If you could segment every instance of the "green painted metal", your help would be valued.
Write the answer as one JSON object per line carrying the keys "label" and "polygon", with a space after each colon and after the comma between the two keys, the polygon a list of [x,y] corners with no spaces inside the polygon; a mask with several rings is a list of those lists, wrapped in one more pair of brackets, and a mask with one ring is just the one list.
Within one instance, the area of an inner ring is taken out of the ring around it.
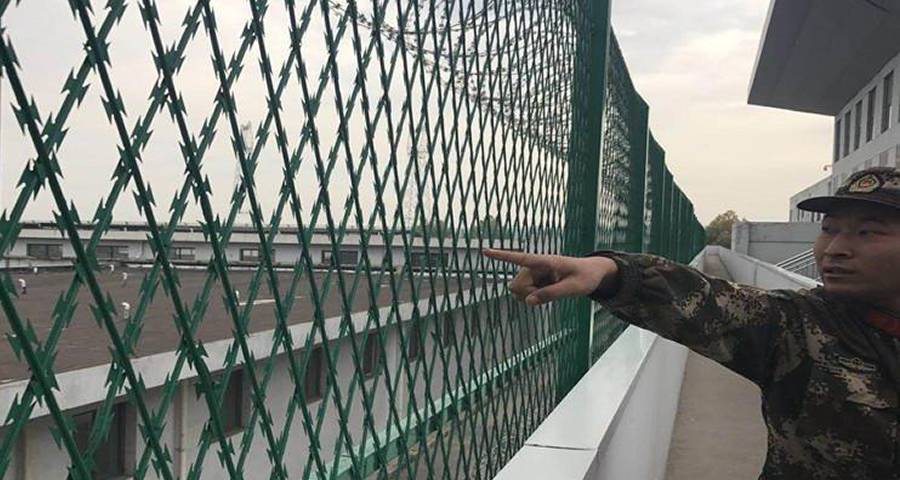
{"label": "green painted metal", "polygon": [[[594,249],[597,234],[594,224],[600,207],[597,194],[603,181],[600,159],[603,155],[605,107],[608,103],[608,89],[599,87],[607,84],[611,30],[610,26],[611,2],[585,2],[585,13],[580,19],[579,31],[583,32],[576,40],[576,60],[572,88],[571,105],[573,124],[581,127],[571,128],[569,142],[566,216],[564,254],[577,257]],[[563,353],[571,354],[560,363],[561,386],[556,393],[560,401],[587,371],[591,363],[594,317],[594,307],[588,298],[566,300],[555,307],[565,328],[575,332],[574,348]]]}
{"label": "green painted metal", "polygon": [[[512,299],[503,286],[515,271],[478,254],[485,246],[574,255],[605,248],[654,253],[687,262],[704,245],[703,231],[686,196],[677,187],[648,125],[649,108],[634,88],[622,53],[609,26],[610,1],[589,2],[284,0],[223,3],[198,0],[182,18],[162,17],[154,0],[110,0],[100,9],[85,0],[67,2],[85,54],[62,86],[62,101],[53,113],[34,99],[7,30],[0,43],[0,65],[18,122],[35,158],[21,173],[14,204],[0,216],[0,255],[7,256],[17,242],[27,210],[42,192],[52,200],[57,227],[73,251],[71,280],[39,334],[7,271],[0,282],[0,307],[8,343],[31,377],[0,424],[0,479],[5,477],[26,428],[43,428],[30,421],[39,405],[47,411],[59,458],[67,460],[71,479],[95,478],[95,458],[108,437],[117,405],[127,404],[139,436],[131,470],[134,478],[490,478],[513,456],[536,427],[626,326],[583,298],[533,310]],[[78,168],[63,146],[74,115],[90,92],[98,94],[118,148],[108,191],[90,219],[83,220],[61,176]],[[70,329],[93,315],[110,350],[105,392],[88,432],[78,431],[56,378],[59,348]],[[122,322],[97,258],[126,190],[131,190],[153,252],[130,315]],[[143,104],[126,104],[116,86],[128,80],[109,48],[128,15],[138,19],[157,77]],[[148,386],[136,361],[148,322],[170,322],[178,333],[174,362],[161,385]],[[211,251],[198,292],[190,299],[181,289],[185,272],[172,261],[173,236],[184,225],[197,225]],[[240,179],[225,211],[216,211],[208,165],[217,133],[228,133]],[[185,58],[200,52],[211,59],[214,82],[210,112],[187,111]],[[233,285],[240,269],[227,255],[239,243],[235,227],[241,212],[249,212],[251,241],[260,253],[240,300]],[[173,411],[189,385],[201,412],[210,412],[190,449],[173,438]],[[213,362],[199,338],[212,302],[220,302],[231,333],[223,362]],[[248,413],[240,432],[225,431],[226,388],[238,370],[246,386]],[[169,168],[178,186],[166,218],[161,218],[147,173],[150,168]],[[240,126],[246,118],[240,99],[267,107],[254,137],[245,137]],[[252,330],[263,314],[274,320],[266,354],[254,354]],[[237,97],[237,84],[249,63],[259,65],[255,98]],[[150,158],[147,146],[156,140],[178,143],[180,160]],[[328,251],[335,260],[349,244],[360,252],[354,265],[320,264],[314,254]],[[279,234],[291,236],[299,255],[287,264],[278,259],[273,246]],[[223,39],[216,13],[245,20],[238,38]],[[316,367],[324,380],[321,398],[307,398],[306,380]],[[166,110],[173,138],[150,137]],[[275,165],[282,175],[275,179],[256,172],[261,165]],[[253,306],[265,291],[273,297],[265,314]],[[150,306],[167,304],[170,317],[152,317]],[[0,18],[19,4],[0,0]],[[205,120],[196,132],[188,120],[199,114]],[[87,291],[90,314],[77,300]],[[303,337],[295,335],[298,323],[310,326]]]}

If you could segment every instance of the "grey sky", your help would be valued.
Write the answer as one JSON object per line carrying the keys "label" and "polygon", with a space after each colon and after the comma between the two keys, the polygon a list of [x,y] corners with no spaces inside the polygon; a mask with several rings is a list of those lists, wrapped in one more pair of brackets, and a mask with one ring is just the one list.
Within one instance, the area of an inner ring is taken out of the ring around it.
{"label": "grey sky", "polygon": [[[746,95],[768,0],[706,0],[686,3],[667,0],[616,0],[612,20],[637,87],[650,105],[653,133],[668,152],[668,163],[682,188],[694,202],[702,223],[728,208],[754,220],[786,220],[789,196],[823,176],[831,147],[829,118],[746,106]],[[59,109],[61,84],[82,55],[82,32],[62,0],[30,0],[8,11],[3,20],[19,54],[24,79],[44,116]],[[115,164],[115,133],[101,110],[99,79],[92,73],[90,93],[68,123],[72,127],[60,152],[66,187],[84,217],[89,217],[109,188],[109,177]],[[129,128],[146,111],[148,93],[156,76],[151,62],[149,36],[141,23],[135,3],[130,1],[125,17],[112,33],[112,76],[125,101]],[[166,112],[154,124],[154,134],[144,154],[146,178],[155,191],[160,218],[167,218],[166,210],[183,173],[176,131]],[[208,38],[200,31],[187,52],[187,62],[176,81],[187,102],[188,118],[195,135],[212,108],[216,80],[210,64]],[[0,205],[5,208],[16,198],[15,181],[33,150],[15,124],[9,107],[9,89],[3,86],[2,164],[0,168]],[[214,210],[225,214],[237,165],[230,147],[228,123],[222,117],[218,125],[218,135],[203,165],[214,186]],[[235,88],[240,120],[258,123],[265,113],[256,48],[245,59],[245,71]],[[247,11],[218,2],[219,33],[226,58],[235,50]],[[166,0],[159,3],[165,42],[170,45],[180,31],[180,22],[193,0]],[[270,28],[266,35],[276,71],[286,57],[287,31]],[[312,63],[324,61],[320,26],[314,22],[310,31],[315,33],[303,46]],[[277,188],[264,180],[280,178],[280,163],[262,162],[256,175],[270,194]],[[43,192],[24,218],[49,219],[50,197]],[[138,216],[129,194],[121,198],[116,219],[137,220]],[[287,25],[282,2],[272,2],[267,23]],[[296,108],[284,110],[288,131],[299,132],[302,116]],[[356,68],[351,55],[341,55],[343,81],[348,87]],[[332,135],[336,129],[335,114],[320,113],[320,130]],[[285,94],[285,104],[299,105],[299,88],[293,78]],[[335,192],[346,188],[348,176],[339,168],[333,181]],[[279,158],[273,141],[269,141],[260,158]],[[315,178],[311,163],[306,161],[299,174],[303,178]],[[272,194],[261,199],[265,213],[273,207]],[[330,109],[333,101],[326,93],[322,106]],[[334,201],[338,212],[343,210],[343,197]],[[194,205],[186,218],[199,218]],[[371,190],[371,180],[363,179],[363,189]],[[317,77],[319,66],[310,69],[312,80]],[[97,16],[106,12],[97,1]]]}
{"label": "grey sky", "polygon": [[669,0],[622,0],[613,2],[613,23],[635,84],[651,107],[651,126],[656,137],[667,151],[667,160],[681,187],[693,201],[700,220],[706,223],[719,213],[731,209],[753,221],[787,221],[789,196],[824,177],[823,165],[830,164],[832,118],[746,105],[746,99],[761,33],[770,0],[710,0],[674,2]]}

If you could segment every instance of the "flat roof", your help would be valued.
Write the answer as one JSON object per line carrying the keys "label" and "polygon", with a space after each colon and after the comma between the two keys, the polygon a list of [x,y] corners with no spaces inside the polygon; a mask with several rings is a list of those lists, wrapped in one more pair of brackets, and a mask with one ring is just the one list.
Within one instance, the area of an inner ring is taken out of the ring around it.
{"label": "flat roof", "polygon": [[[91,312],[92,298],[85,286],[79,290],[77,306],[71,322],[61,335],[53,370],[59,373],[108,364],[111,360],[109,335],[96,322]],[[27,294],[20,293],[14,301],[19,314],[31,322],[42,345],[53,324],[53,312],[57,300],[73,280],[74,271],[53,271],[16,273],[12,277],[17,286],[19,277],[27,281]],[[133,357],[138,358],[174,350],[179,346],[180,335],[175,325],[172,301],[159,286],[142,322],[142,332]],[[121,314],[120,302],[128,302],[133,310],[137,309],[140,287],[149,269],[119,268],[113,273],[99,273],[98,278],[104,291],[110,294]],[[233,322],[224,305],[221,285],[217,281],[209,298],[208,307],[195,337],[206,344],[214,341],[233,338]],[[264,280],[253,306],[248,329],[251,334],[275,328],[274,300]],[[9,342],[1,341],[0,349],[0,386],[30,377],[29,365],[16,357]],[[301,278],[295,302],[287,321],[289,325],[312,322],[315,308],[309,296],[309,280],[305,274]],[[472,280],[448,272],[449,284],[445,289],[440,272],[436,276],[434,295],[443,295],[456,292],[461,285],[465,291],[493,284],[495,279],[489,276]],[[201,269],[179,271],[180,293],[191,308],[206,279],[207,272]],[[326,318],[342,316],[343,306],[337,286],[336,278],[332,278],[332,288],[322,307]],[[367,282],[363,274],[350,306],[351,313],[368,311],[369,307]],[[233,285],[240,292],[242,307],[254,272],[246,270],[229,272]],[[381,286],[376,288],[378,307],[390,306],[393,300],[387,274]],[[419,300],[430,297],[431,289],[426,275],[417,272],[413,275]],[[398,303],[412,301],[412,287],[405,275],[398,287]],[[292,272],[278,272],[279,288],[284,296],[293,278]],[[0,338],[12,333],[4,312],[0,310]],[[353,282],[353,272],[341,272],[349,289]],[[321,288],[326,272],[315,272],[316,282]],[[117,317],[116,326],[124,329],[125,320]],[[122,279],[122,271],[130,272],[126,283]]]}
{"label": "flat roof", "polygon": [[900,3],[896,0],[772,0],[763,31],[749,94],[749,104],[834,116],[873,78],[884,65],[900,52]]}

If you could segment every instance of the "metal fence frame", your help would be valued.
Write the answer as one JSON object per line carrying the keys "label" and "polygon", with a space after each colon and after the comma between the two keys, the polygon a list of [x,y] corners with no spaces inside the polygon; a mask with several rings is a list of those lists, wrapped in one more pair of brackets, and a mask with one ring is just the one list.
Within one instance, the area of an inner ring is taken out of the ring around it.
{"label": "metal fence frame", "polygon": [[[50,116],[29,96],[9,34],[0,41],[0,67],[13,96],[15,115],[37,158],[22,173],[14,206],[0,217],[0,255],[6,255],[16,243],[27,207],[41,190],[53,195],[56,224],[75,252],[71,285],[59,298],[49,332],[39,335],[19,306],[18,291],[7,271],[0,282],[0,306],[10,332],[6,340],[31,373],[28,387],[4,416],[0,448],[0,479],[7,472],[19,438],[39,404],[50,412],[54,438],[67,455],[72,479],[93,479],[93,455],[108,435],[115,403],[124,394],[135,412],[141,441],[133,477],[174,478],[171,447],[161,439],[183,369],[196,370],[199,394],[210,414],[187,478],[201,478],[205,455],[216,447],[224,476],[241,479],[253,442],[264,442],[273,478],[289,478],[288,438],[304,435],[310,446],[302,477],[354,478],[395,475],[487,478],[499,470],[546,414],[574,385],[622,330],[622,324],[583,298],[529,311],[502,291],[511,267],[471,257],[484,246],[576,255],[604,248],[659,254],[685,263],[701,248],[705,238],[689,200],[676,185],[648,125],[649,107],[636,91],[610,26],[610,0],[544,3],[489,1],[478,7],[453,0],[390,3],[374,0],[367,16],[354,0],[283,1],[289,20],[290,53],[280,69],[274,68],[264,33],[267,0],[247,0],[247,22],[236,51],[229,58],[221,47],[214,9],[209,0],[198,0],[184,19],[178,40],[167,48],[154,0],[136,0],[158,75],[144,112],[131,130],[108,49],[109,36],[128,9],[125,0],[111,0],[100,11],[87,0],[70,0],[69,6],[84,35],[85,56],[64,84],[61,107]],[[77,295],[84,286],[92,296],[91,312],[112,345],[107,390],[84,450],[78,447],[72,417],[59,405],[54,366],[56,348],[76,314]],[[84,221],[59,181],[67,160],[58,156],[70,119],[90,88],[100,89],[106,115],[121,145],[111,187],[90,221]],[[104,289],[95,253],[113,221],[115,206],[130,184],[156,257],[140,288],[141,299],[123,327],[118,326],[115,302]],[[180,337],[175,368],[162,386],[160,407],[148,405],[146,384],[132,363],[144,316],[161,285],[166,293]],[[165,107],[176,127],[186,172],[166,220],[159,219],[142,157],[155,120]],[[213,251],[203,289],[191,303],[180,294],[179,273],[170,259],[171,241],[191,202],[200,208],[202,230]],[[197,36],[208,41],[218,87],[214,108],[196,137],[190,130],[178,81],[185,53]],[[230,133],[240,175],[229,210],[219,217],[210,200],[212,190],[202,163],[220,125]],[[260,255],[245,304],[238,301],[230,279],[234,267],[226,258],[237,216],[248,205]],[[267,114],[253,139],[245,138],[232,89],[252,49],[260,63]],[[323,216],[333,259],[338,258],[351,218],[360,233],[360,255],[349,282],[334,264],[319,284],[308,244]],[[196,332],[218,285],[234,334],[221,372],[212,370]],[[229,377],[241,365],[250,387],[251,425],[237,446],[224,431],[221,409]],[[254,304],[263,283],[274,293],[276,325],[269,355],[256,358],[247,342]],[[284,415],[301,417],[301,431],[275,423],[266,391],[279,353],[288,358],[287,373],[295,386]],[[264,146],[273,142],[283,171],[277,204],[266,221],[254,175]],[[279,283],[271,248],[281,226],[293,219],[300,252],[289,286]],[[327,388],[318,409],[308,408],[302,386],[316,344],[323,347]],[[378,341],[382,351],[396,333],[397,369],[379,368],[371,382],[361,374],[367,342]],[[307,338],[293,338],[288,320],[299,288],[305,281],[315,310]],[[317,84],[311,77],[301,46],[312,22],[320,25],[326,56]],[[352,184],[342,219],[332,216],[331,174],[342,157]],[[289,81],[299,82],[303,128],[289,133],[283,119],[283,95]],[[330,147],[316,125],[324,97],[334,101],[340,130]],[[374,266],[366,251],[373,238],[403,245],[404,257]],[[305,154],[315,162],[316,201],[310,210],[296,174]],[[416,325],[421,345],[432,339],[431,364],[409,360],[407,324]],[[322,300],[336,291],[344,307],[338,334],[327,330]],[[319,433],[327,415],[333,415],[340,429],[331,459],[322,456]],[[389,213],[382,198],[390,188],[402,199],[410,186],[415,190],[411,225],[406,223],[402,201]],[[364,323],[357,325],[350,303],[363,283],[371,301]],[[364,212],[358,185],[367,174],[374,180],[377,197],[374,212]],[[422,236],[426,266],[417,280],[411,267],[411,237]],[[450,340],[435,332],[443,315],[450,315],[462,330]],[[448,161],[471,163],[471,178],[449,178]],[[562,177],[555,191],[540,181],[534,190],[515,183],[518,179]],[[415,397],[419,377],[443,385],[439,393]],[[375,395],[386,395],[389,407],[386,419],[376,419],[371,406]],[[493,279],[492,285],[463,291],[461,277]],[[386,280],[395,300],[384,309],[375,297]],[[380,165],[375,138],[389,140],[388,166]],[[350,50],[357,72],[339,66],[338,48]],[[398,302],[397,286],[409,284],[414,292],[409,305]],[[457,282],[461,292],[440,297],[433,287]],[[496,219],[469,218],[467,200]],[[406,98],[392,98],[394,75],[401,76]],[[352,121],[365,129],[365,141],[350,141]],[[353,378],[338,377],[339,360],[353,364]],[[341,75],[357,76],[350,91],[342,90]],[[402,380],[413,394],[401,399],[396,388]],[[351,425],[354,402],[362,411],[360,424]],[[487,174],[513,176],[488,185]],[[415,294],[423,283],[432,287],[424,299]],[[401,138],[411,145],[408,157],[398,147]],[[406,160],[405,179],[398,172],[399,157]],[[370,68],[379,74],[376,83],[365,79]],[[396,14],[396,28],[385,19],[388,10]],[[539,210],[539,219],[528,218],[527,208]],[[0,1],[0,16],[14,6]],[[407,318],[398,312],[412,305]]]}

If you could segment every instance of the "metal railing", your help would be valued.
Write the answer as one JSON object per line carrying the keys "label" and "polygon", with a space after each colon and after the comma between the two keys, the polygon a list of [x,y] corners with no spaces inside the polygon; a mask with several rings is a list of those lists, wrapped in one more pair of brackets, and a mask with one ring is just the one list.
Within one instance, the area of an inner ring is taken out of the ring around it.
{"label": "metal railing", "polygon": [[815,258],[813,249],[809,249],[784,260],[775,265],[793,273],[799,274],[817,281],[821,281],[821,275]]}
{"label": "metal railing", "polygon": [[[485,246],[577,255],[599,248],[645,251],[688,261],[704,244],[703,230],[665,164],[665,155],[648,130],[648,107],[634,89],[609,24],[609,2],[309,0],[214,2],[198,0],[183,17],[150,0],[97,2],[72,0],[43,8],[70,9],[78,36],[65,39],[85,48],[62,87],[62,99],[40,95],[27,57],[35,52],[15,39],[33,26],[8,20],[17,9],[35,8],[28,2],[0,2],[3,25],[0,64],[19,127],[34,159],[23,168],[12,205],[0,217],[0,256],[15,248],[26,212],[48,197],[61,238],[74,256],[51,313],[35,314],[44,300],[34,280],[26,295],[4,271],[0,299],[8,348],[0,349],[0,364],[24,366],[23,390],[0,416],[0,479],[14,463],[25,429],[49,427],[60,453],[45,450],[38,462],[62,461],[72,479],[88,479],[118,468],[134,478],[448,478],[489,477],[496,473],[622,328],[583,299],[530,309],[510,298],[503,285],[514,271],[477,254]],[[92,101],[109,123],[110,184],[90,220],[78,213],[89,208],[61,177],[78,175],[80,158],[65,148],[67,138],[85,134],[101,148],[101,139],[71,126]],[[68,393],[57,381],[60,365],[77,364],[65,346],[68,338],[86,338],[109,351],[104,397],[87,418],[64,407]],[[94,254],[123,212],[128,189],[153,258],[130,285],[111,279]],[[207,269],[184,270],[171,261],[176,230],[199,224]],[[116,45],[143,48],[155,80],[142,96],[121,95],[133,75]],[[163,381],[150,385],[135,361],[152,346],[174,354]],[[137,434],[130,456],[110,467],[105,448],[127,418]],[[251,269],[234,263],[236,223],[247,214],[256,256]],[[238,182],[216,181],[214,158],[238,166]],[[330,261],[320,272],[319,255],[338,260],[349,246],[358,253],[352,266]],[[275,253],[272,242],[283,231],[294,237],[294,251]],[[194,64],[213,65],[205,88],[196,87]],[[153,191],[176,190],[169,208],[159,208]],[[256,135],[249,139],[242,126],[256,107]],[[215,340],[224,353],[213,358],[205,347]],[[30,422],[39,410],[50,416],[46,425]],[[243,401],[243,414],[233,421],[228,412]],[[196,388],[194,403],[182,397],[187,386]],[[199,421],[193,435],[180,422]],[[89,317],[99,329],[85,334]],[[238,17],[244,26],[227,31]]]}

